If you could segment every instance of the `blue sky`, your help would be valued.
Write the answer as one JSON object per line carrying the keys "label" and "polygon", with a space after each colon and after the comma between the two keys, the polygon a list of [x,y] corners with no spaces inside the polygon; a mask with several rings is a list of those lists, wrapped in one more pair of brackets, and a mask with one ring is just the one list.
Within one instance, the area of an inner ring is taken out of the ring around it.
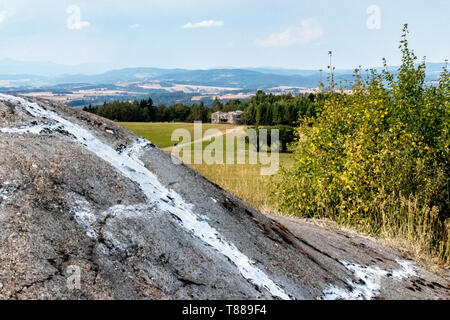
{"label": "blue sky", "polygon": [[328,51],[333,50],[336,68],[352,68],[362,65],[366,67],[379,66],[382,57],[386,57],[391,65],[399,64],[400,55],[397,47],[403,23],[407,22],[410,26],[410,42],[419,57],[426,55],[429,62],[440,62],[450,57],[450,0],[430,0],[426,1],[410,0],[344,0],[340,1],[322,0],[311,1],[297,0],[239,0],[126,0],[0,0],[0,59],[9,58],[28,61],[50,61],[63,64],[99,63],[114,67],[148,66],[157,67],[207,68],[218,67],[255,67],[268,66],[290,68],[313,69],[325,68],[328,63]]}

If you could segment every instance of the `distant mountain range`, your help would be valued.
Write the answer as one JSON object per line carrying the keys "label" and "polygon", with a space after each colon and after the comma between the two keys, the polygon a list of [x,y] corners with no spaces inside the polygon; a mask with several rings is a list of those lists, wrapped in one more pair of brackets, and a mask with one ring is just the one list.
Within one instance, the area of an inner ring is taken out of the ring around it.
{"label": "distant mountain range", "polygon": [[[13,60],[0,60],[0,88],[12,88],[23,89],[59,86],[65,84],[79,84],[106,85],[122,83],[126,84],[153,81],[167,82],[171,85],[177,84],[221,87],[245,89],[265,89],[282,86],[312,88],[317,87],[319,79],[325,81],[327,76],[327,71],[272,68],[246,68],[236,69],[230,68],[199,70],[151,68],[147,67],[118,69],[103,72],[107,67],[103,65],[94,65],[88,64],[72,66],[59,65],[49,62],[21,62]],[[427,63],[427,80],[431,81],[436,80],[444,64],[440,63]],[[336,70],[336,81],[352,81],[353,70]],[[388,67],[392,70],[396,70],[396,67]]]}
{"label": "distant mountain range", "polygon": [[105,64],[92,64],[64,65],[51,62],[18,61],[11,59],[2,59],[0,62],[0,74],[7,75],[16,74],[30,74],[38,76],[54,77],[63,74],[75,74],[79,73],[88,74],[96,74],[104,72],[112,68]]}

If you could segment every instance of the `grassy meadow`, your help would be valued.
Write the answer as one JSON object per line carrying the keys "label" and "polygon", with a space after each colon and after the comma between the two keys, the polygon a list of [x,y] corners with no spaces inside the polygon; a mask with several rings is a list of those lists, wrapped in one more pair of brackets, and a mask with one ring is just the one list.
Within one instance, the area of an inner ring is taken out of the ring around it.
{"label": "grassy meadow", "polygon": [[[278,174],[272,175],[261,175],[260,172],[262,165],[258,163],[257,165],[243,164],[220,164],[210,165],[204,164],[196,165],[194,164],[189,166],[207,178],[258,209],[265,212],[273,212],[278,211],[272,197],[273,187],[273,181],[279,178]],[[291,166],[293,163],[293,157],[291,153],[279,153],[280,166]]]}
{"label": "grassy meadow", "polygon": [[[274,203],[271,196],[272,190],[271,186],[274,179],[278,179],[278,175],[266,176],[260,174],[261,164],[252,165],[248,163],[248,151],[246,151],[247,164],[226,164],[226,143],[224,139],[223,150],[218,157],[223,159],[224,164],[215,164],[209,165],[203,162],[202,164],[190,164],[191,167],[205,177],[260,210],[271,212],[276,211]],[[119,123],[123,126],[137,134],[151,141],[160,148],[164,149],[169,153],[174,144],[171,140],[172,131],[179,128],[188,129],[193,138],[194,123]],[[209,129],[218,129],[223,132],[229,129],[235,129],[240,126],[222,124],[218,125],[214,124],[203,124],[203,133]],[[280,166],[290,167],[293,163],[293,158],[292,153],[279,153]],[[193,151],[195,147],[203,150],[212,142],[208,141],[202,141],[188,146],[192,153],[191,156],[194,160]],[[183,157],[183,151],[179,154]],[[237,150],[237,144],[234,149]]]}
{"label": "grassy meadow", "polygon": [[[137,134],[138,135],[148,140],[149,140],[160,148],[165,148],[174,146],[175,142],[171,141],[172,132],[176,129],[180,128],[187,129],[193,138],[194,132],[194,123],[167,122],[157,123],[147,122],[149,123],[141,122],[120,122],[121,125]],[[210,129],[218,129],[224,132],[228,129],[233,129],[239,126],[234,125],[220,124],[221,125],[204,123],[203,125],[203,131]]]}

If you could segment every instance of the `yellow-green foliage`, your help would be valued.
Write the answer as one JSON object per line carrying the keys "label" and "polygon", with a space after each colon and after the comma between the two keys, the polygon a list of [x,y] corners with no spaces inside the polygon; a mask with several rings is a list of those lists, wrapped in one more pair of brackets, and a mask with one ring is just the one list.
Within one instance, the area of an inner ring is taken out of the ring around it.
{"label": "yellow-green foliage", "polygon": [[449,232],[450,228],[449,197],[449,164],[450,76],[446,67],[443,71],[438,85],[430,86],[425,83],[425,63],[417,65],[414,53],[408,47],[406,25],[400,47],[403,53],[403,62],[396,77],[385,71],[380,74],[373,71],[369,79],[362,80],[358,70],[354,73],[356,78],[352,94],[328,93],[321,112],[316,120],[304,121],[299,129],[303,137],[299,142],[295,155],[295,166],[282,172],[282,179],[275,193],[282,211],[301,216],[312,217],[324,217],[355,226],[364,231],[404,239],[418,243],[423,250],[438,256],[449,264],[450,260]]}

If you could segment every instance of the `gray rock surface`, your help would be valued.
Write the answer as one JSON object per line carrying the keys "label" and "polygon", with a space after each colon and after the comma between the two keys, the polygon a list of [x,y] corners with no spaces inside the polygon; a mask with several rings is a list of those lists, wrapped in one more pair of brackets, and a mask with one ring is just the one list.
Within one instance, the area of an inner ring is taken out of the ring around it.
{"label": "gray rock surface", "polygon": [[450,299],[448,274],[433,274],[410,262],[404,254],[366,238],[341,231],[328,230],[303,220],[285,217],[266,217],[185,166],[173,164],[169,155],[108,120],[46,101],[31,101],[0,94],[0,299]]}

